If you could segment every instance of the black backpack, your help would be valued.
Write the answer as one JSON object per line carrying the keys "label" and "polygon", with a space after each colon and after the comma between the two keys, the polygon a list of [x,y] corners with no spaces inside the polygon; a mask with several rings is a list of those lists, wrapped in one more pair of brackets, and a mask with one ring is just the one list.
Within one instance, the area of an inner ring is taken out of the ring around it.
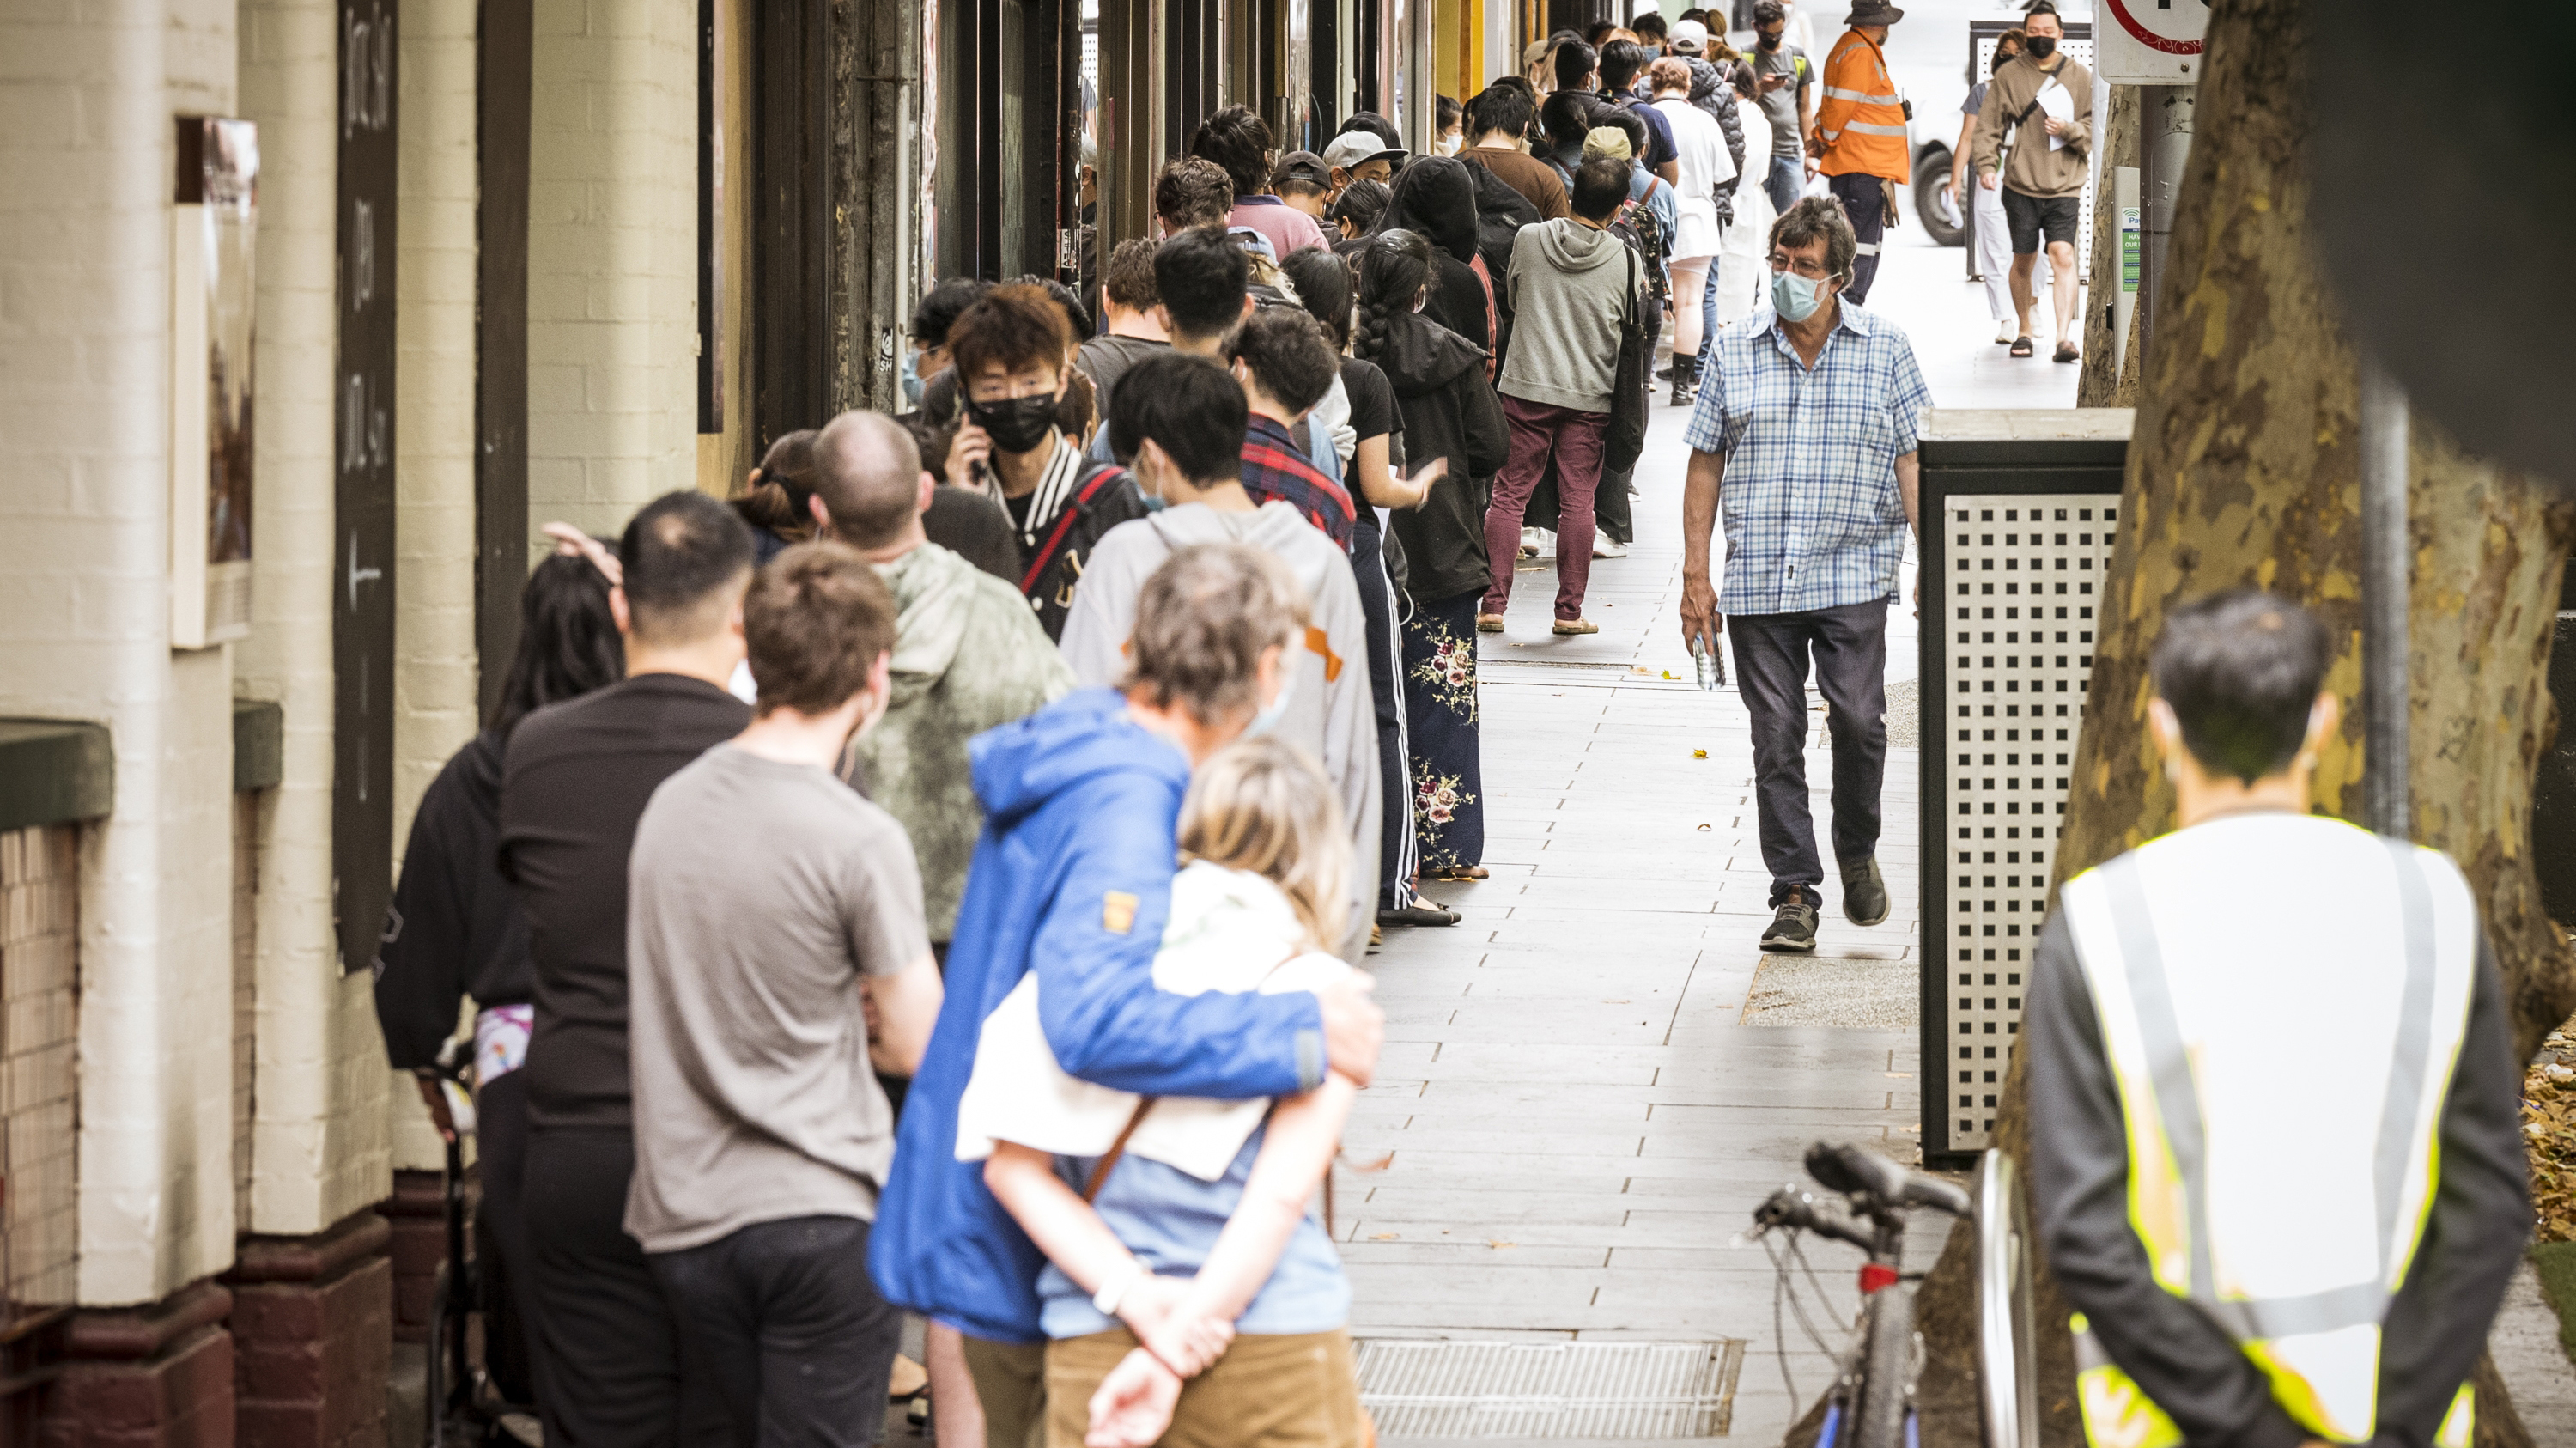
{"label": "black backpack", "polygon": [[1471,152],[1465,153],[1475,185],[1478,210],[1478,250],[1490,275],[1498,280],[1508,277],[1516,236],[1521,227],[1537,223],[1542,219],[1537,207],[1528,198],[1481,163],[1474,161]]}

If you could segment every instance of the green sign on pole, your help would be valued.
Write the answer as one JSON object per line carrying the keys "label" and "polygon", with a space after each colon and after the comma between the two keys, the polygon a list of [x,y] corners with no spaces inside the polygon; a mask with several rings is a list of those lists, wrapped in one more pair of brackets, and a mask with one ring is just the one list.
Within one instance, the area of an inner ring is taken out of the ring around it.
{"label": "green sign on pole", "polygon": [[2134,294],[2139,290],[2141,271],[2141,245],[2140,208],[2126,207],[2121,209],[2120,245],[2121,292]]}

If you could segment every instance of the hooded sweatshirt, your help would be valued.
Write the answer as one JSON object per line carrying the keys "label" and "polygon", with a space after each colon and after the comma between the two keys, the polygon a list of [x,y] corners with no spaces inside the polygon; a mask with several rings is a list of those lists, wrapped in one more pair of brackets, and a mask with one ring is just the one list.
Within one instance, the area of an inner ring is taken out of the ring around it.
{"label": "hooded sweatshirt", "polygon": [[1479,269],[1479,212],[1474,175],[1465,163],[1452,157],[1426,156],[1412,162],[1397,176],[1390,199],[1376,231],[1410,230],[1425,236],[1435,251],[1436,281],[1424,313],[1480,349],[1492,350],[1496,318],[1494,300]]}
{"label": "hooded sweatshirt", "polygon": [[1142,1095],[1238,1099],[1299,1093],[1320,1084],[1326,1064],[1320,1012],[1311,993],[1171,995],[1154,987],[1151,968],[1168,923],[1179,811],[1191,767],[1177,747],[1135,723],[1118,692],[1086,689],[968,743],[975,788],[987,813],[946,966],[944,1003],[898,1124],[897,1149],[868,1245],[871,1277],[890,1301],[992,1342],[1043,1342],[1037,1282],[1045,1258],[983,1184],[981,1163],[957,1161],[958,1111],[984,1020],[1028,974],[1037,976],[1040,1021],[1059,1064],[1079,1079]]}
{"label": "hooded sweatshirt", "polygon": [[1630,307],[1631,251],[1615,236],[1569,216],[1525,229],[1516,243],[1509,283],[1515,318],[1512,347],[1497,389],[1505,395],[1535,403],[1606,414],[1612,406],[1624,316]]}
{"label": "hooded sweatshirt", "polygon": [[929,938],[938,943],[950,939],[983,812],[975,796],[966,747],[970,737],[1032,713],[1074,688],[1073,675],[1016,588],[937,544],[925,544],[876,569],[898,608],[891,666],[892,697],[885,716],[854,744],[864,790],[905,827],[920,865]]}
{"label": "hooded sweatshirt", "polygon": [[1418,468],[1439,457],[1448,464],[1421,508],[1391,513],[1391,526],[1407,561],[1406,591],[1418,600],[1439,601],[1490,585],[1483,522],[1492,477],[1508,457],[1508,425],[1492,387],[1484,380],[1483,354],[1454,333],[1416,314],[1389,317],[1385,339],[1373,359],[1385,371],[1402,413],[1409,465]]}
{"label": "hooded sweatshirt", "polygon": [[1172,507],[1113,530],[1101,539],[1077,589],[1060,644],[1079,682],[1086,687],[1113,685],[1124,675],[1138,596],[1145,581],[1176,549],[1197,544],[1240,542],[1270,553],[1286,564],[1308,596],[1312,626],[1289,683],[1292,694],[1276,732],[1313,753],[1336,790],[1353,840],[1351,925],[1340,952],[1354,966],[1364,957],[1377,898],[1381,792],[1374,705],[1369,678],[1366,627],[1350,557],[1291,506],[1275,501],[1249,513],[1225,513],[1198,503]]}
{"label": "hooded sweatshirt", "polygon": [[390,1063],[399,1070],[430,1066],[457,1029],[460,1000],[470,994],[479,1009],[530,1002],[534,987],[528,928],[512,889],[499,875],[495,849],[506,737],[488,729],[471,740],[453,756],[421,798],[375,960],[374,996]]}

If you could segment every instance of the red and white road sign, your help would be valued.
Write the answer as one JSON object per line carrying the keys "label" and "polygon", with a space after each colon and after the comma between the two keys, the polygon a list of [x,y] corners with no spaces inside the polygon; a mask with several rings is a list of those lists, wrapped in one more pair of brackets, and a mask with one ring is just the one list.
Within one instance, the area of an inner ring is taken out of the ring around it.
{"label": "red and white road sign", "polygon": [[2208,0],[2100,0],[2103,22],[2095,26],[2102,79],[2119,84],[2196,84],[2209,10]]}

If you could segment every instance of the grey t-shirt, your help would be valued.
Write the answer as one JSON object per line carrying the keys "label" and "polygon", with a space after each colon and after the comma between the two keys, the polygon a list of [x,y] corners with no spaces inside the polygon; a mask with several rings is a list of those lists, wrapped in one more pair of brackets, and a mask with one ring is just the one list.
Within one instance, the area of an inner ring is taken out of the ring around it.
{"label": "grey t-shirt", "polygon": [[895,974],[929,954],[919,870],[908,838],[892,816],[819,767],[778,762],[720,743],[656,789],[638,825],[629,866],[630,1052],[636,1161],[623,1224],[647,1252],[683,1251],[760,1222],[821,1214],[871,1220],[893,1151],[893,1115],[868,1061],[861,978]]}
{"label": "grey t-shirt", "polygon": [[[1764,75],[1785,74],[1792,76],[1791,83],[1760,95],[1759,102],[1772,128],[1774,155],[1795,156],[1803,154],[1804,141],[1800,131],[1798,67],[1806,62],[1802,48],[1784,43],[1775,51],[1765,52],[1758,47],[1746,52],[1758,82]],[[1813,66],[1807,66],[1807,85],[1815,84]]]}

